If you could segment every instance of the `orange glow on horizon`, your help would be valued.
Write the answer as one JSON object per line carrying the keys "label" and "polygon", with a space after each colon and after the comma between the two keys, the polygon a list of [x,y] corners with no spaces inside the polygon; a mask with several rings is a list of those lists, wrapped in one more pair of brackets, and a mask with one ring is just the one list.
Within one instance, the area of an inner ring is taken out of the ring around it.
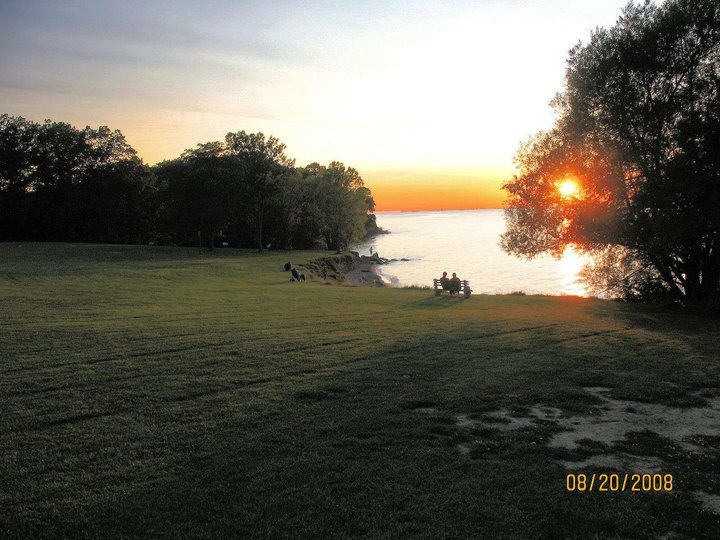
{"label": "orange glow on horizon", "polygon": [[463,210],[483,208],[503,208],[506,195],[502,188],[503,183],[512,176],[512,168],[499,166],[478,172],[461,170],[369,170],[361,171],[366,186],[370,188],[376,204],[376,211],[420,211],[443,210]]}
{"label": "orange glow on horizon", "polygon": [[504,195],[499,188],[495,189],[474,184],[452,184],[448,185],[426,184],[409,185],[408,184],[385,184],[371,185],[371,190],[376,203],[376,211],[417,211],[440,210],[459,210],[483,208],[499,208],[503,206]]}

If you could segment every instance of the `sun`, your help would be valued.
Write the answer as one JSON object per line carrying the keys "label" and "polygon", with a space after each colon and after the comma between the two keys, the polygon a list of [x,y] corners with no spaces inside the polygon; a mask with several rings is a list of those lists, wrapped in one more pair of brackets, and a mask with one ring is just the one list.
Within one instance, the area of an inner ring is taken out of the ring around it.
{"label": "sun", "polygon": [[578,190],[578,184],[571,180],[565,180],[558,185],[558,189],[560,193],[563,197],[570,197],[577,194]]}

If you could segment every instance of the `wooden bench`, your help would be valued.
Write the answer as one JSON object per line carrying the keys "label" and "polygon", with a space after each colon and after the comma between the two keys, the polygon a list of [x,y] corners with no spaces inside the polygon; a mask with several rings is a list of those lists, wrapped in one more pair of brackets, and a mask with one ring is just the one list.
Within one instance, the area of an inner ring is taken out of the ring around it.
{"label": "wooden bench", "polygon": [[[465,280],[461,280],[461,288],[459,292],[453,293],[448,292],[452,295],[462,293],[465,298],[470,298],[472,291],[469,285],[469,281]],[[440,296],[444,290],[441,283],[439,278],[434,278],[433,283],[435,296]]]}

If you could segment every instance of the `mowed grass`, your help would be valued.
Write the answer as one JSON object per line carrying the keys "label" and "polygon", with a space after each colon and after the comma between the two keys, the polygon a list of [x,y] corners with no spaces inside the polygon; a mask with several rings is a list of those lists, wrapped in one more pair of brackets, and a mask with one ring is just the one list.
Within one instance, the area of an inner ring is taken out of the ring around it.
{"label": "mowed grass", "polygon": [[[190,249],[46,244],[0,244],[0,536],[304,537],[657,537],[671,533],[691,537],[716,537],[720,522],[690,494],[697,489],[720,496],[720,440],[706,439],[704,453],[691,453],[647,433],[623,444],[662,458],[676,479],[673,493],[567,493],[561,460],[574,456],[545,446],[555,427],[542,425],[513,432],[485,429],[476,433],[456,427],[456,414],[477,415],[503,407],[518,411],[537,404],[560,407],[568,414],[592,412],[598,405],[582,387],[611,386],[613,397],[678,406],[699,405],[691,393],[701,388],[720,387],[719,322],[650,308],[568,297],[476,296],[468,300],[431,296],[431,291],[345,287],[318,283],[291,284],[281,266],[288,260],[298,263],[321,254],[305,253],[202,252]],[[474,445],[467,456],[456,451],[458,443]],[[436,407],[438,414],[418,414],[417,407]]]}

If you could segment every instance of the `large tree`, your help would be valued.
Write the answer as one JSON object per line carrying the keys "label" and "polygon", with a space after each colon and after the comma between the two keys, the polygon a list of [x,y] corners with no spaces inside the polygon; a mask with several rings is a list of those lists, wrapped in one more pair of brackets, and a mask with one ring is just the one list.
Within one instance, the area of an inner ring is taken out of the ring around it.
{"label": "large tree", "polygon": [[211,244],[219,230],[235,229],[238,237],[243,238],[246,229],[251,230],[253,243],[261,252],[264,248],[264,233],[271,209],[278,210],[281,188],[280,184],[292,176],[293,161],[284,155],[285,146],[275,137],[266,137],[261,133],[251,134],[241,131],[227,134],[224,140],[200,144],[194,149],[185,151],[179,159],[161,164],[155,170],[163,180],[163,189],[166,213],[177,233],[187,236],[190,228],[207,236]]}
{"label": "large tree", "polygon": [[105,127],[77,129],[69,124],[47,120],[41,124],[8,115],[0,115],[0,240],[33,240],[127,242],[147,241],[152,214],[152,183],[150,173],[120,132]]}
{"label": "large tree", "polygon": [[266,139],[263,133],[249,134],[243,131],[228,133],[225,138],[224,149],[224,154],[236,158],[241,167],[240,171],[244,190],[242,199],[243,204],[241,210],[246,211],[253,229],[257,248],[260,252],[264,249],[263,230],[268,215],[268,211],[272,204],[278,196],[280,190],[279,183],[288,176],[294,165],[294,161],[285,155],[286,145],[282,143],[275,137],[271,136]]}
{"label": "large tree", "polygon": [[364,236],[368,213],[374,210],[374,203],[369,189],[365,187],[362,178],[356,170],[339,162],[332,162],[326,167],[313,162],[302,170],[302,175],[306,180],[310,201],[308,206],[309,222],[313,224],[327,248],[339,251],[346,249],[352,242],[360,239]]}
{"label": "large tree", "polygon": [[720,296],[720,4],[715,0],[669,0],[658,6],[648,2],[628,5],[613,28],[596,30],[587,45],[579,45],[570,51],[565,89],[555,100],[558,116],[553,130],[541,133],[522,146],[516,158],[519,174],[504,186],[510,196],[506,219],[508,227],[501,244],[507,251],[524,257],[546,252],[559,253],[569,244],[600,257],[611,271],[623,264],[623,279],[608,282],[631,295],[654,290],[687,304],[717,303]]}
{"label": "large tree", "polygon": [[28,220],[28,193],[36,166],[34,162],[35,148],[39,127],[36,123],[24,119],[3,114],[0,118],[0,240],[20,239],[31,225]]}
{"label": "large tree", "polygon": [[239,164],[232,157],[224,155],[221,143],[214,142],[200,145],[195,149],[185,151],[180,158],[160,163],[154,168],[160,183],[160,196],[164,221],[164,229],[169,232],[181,243],[199,242],[213,250],[216,237],[220,232],[229,228],[234,221],[236,208],[240,197],[238,175]]}

